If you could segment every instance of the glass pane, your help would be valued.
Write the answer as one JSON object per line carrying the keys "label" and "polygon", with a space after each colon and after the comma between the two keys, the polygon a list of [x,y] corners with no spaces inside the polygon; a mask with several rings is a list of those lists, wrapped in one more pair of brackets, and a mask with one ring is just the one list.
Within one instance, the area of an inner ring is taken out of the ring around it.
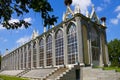
{"label": "glass pane", "polygon": [[76,28],[75,24],[71,23],[68,27],[69,28],[68,31],[67,35],[68,45],[68,64],[75,64],[78,60],[78,54],[77,50],[78,52],[77,47],[77,39],[76,32]]}
{"label": "glass pane", "polygon": [[55,48],[56,58],[56,65],[63,65],[64,63],[64,52],[63,47],[64,49],[63,45],[64,47],[63,42],[63,34],[62,30],[59,30],[56,34],[55,38],[55,42],[56,48],[55,46],[56,50]]}

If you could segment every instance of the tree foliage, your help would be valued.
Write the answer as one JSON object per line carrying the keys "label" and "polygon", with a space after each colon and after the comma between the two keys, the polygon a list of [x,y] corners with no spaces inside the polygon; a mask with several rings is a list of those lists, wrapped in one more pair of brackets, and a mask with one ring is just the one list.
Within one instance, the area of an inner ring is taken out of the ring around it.
{"label": "tree foliage", "polygon": [[19,22],[9,23],[10,18],[11,20],[12,14],[15,14],[19,17],[25,14],[25,13],[29,13],[30,12],[30,8],[31,9],[36,12],[40,13],[42,18],[44,22],[44,26],[46,26],[53,25],[55,21],[56,23],[57,21],[57,17],[56,17],[53,15],[49,16],[51,15],[48,13],[53,11],[53,9],[47,0],[0,0],[0,22],[3,26],[4,27],[8,29],[17,29],[17,28],[22,26],[23,24],[25,27],[26,28],[31,25],[31,24],[25,21],[24,20],[24,19],[19,20]]}
{"label": "tree foliage", "polygon": [[109,42],[108,44],[108,48],[109,56],[111,63],[112,66],[119,66],[120,68],[120,40],[116,39],[114,39],[114,40]]}

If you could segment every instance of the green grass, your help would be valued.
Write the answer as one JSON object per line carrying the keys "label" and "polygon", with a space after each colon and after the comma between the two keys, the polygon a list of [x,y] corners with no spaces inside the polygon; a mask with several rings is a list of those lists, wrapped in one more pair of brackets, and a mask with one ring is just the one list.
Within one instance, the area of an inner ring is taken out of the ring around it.
{"label": "green grass", "polygon": [[112,66],[108,67],[103,67],[95,66],[92,68],[102,68],[104,70],[114,70],[118,72],[120,72],[120,67],[110,67]]}
{"label": "green grass", "polygon": [[6,80],[29,80],[27,79],[20,78],[18,77],[10,76],[0,75],[0,80],[3,80],[1,79]]}
{"label": "green grass", "polygon": [[120,67],[103,67],[104,70],[117,70],[115,71],[120,72]]}

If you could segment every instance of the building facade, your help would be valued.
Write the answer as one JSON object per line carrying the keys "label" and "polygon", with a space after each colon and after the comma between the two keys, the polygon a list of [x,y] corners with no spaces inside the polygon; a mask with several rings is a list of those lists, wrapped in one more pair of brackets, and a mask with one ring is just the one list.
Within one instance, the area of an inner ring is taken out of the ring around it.
{"label": "building facade", "polygon": [[12,51],[2,57],[2,67],[1,65],[2,70],[19,70],[30,69],[54,67],[65,66],[79,65],[82,66],[107,66],[109,63],[108,53],[107,46],[106,35],[106,31],[105,18],[101,18],[102,21],[101,22],[95,12],[94,8],[93,6],[91,14],[87,13],[86,14],[85,16],[80,13],[80,10],[78,6],[76,4],[74,12],[70,8],[69,6],[65,14],[63,14],[63,21],[58,25],[53,27],[47,31],[44,28],[44,33],[38,36],[36,36],[36,32],[33,33],[33,38],[28,42],[19,47]]}

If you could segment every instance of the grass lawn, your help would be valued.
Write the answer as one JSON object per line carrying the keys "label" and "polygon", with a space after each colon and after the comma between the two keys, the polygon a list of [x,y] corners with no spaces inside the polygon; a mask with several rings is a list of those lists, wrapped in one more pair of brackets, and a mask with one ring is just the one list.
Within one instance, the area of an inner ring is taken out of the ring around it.
{"label": "grass lawn", "polygon": [[99,67],[96,66],[92,68],[102,68],[104,70],[114,70],[118,72],[120,72],[120,67],[110,67],[112,66],[108,67]]}
{"label": "grass lawn", "polygon": [[29,80],[27,79],[20,78],[18,77],[10,76],[0,75],[0,80],[3,80],[1,79],[6,80]]}
{"label": "grass lawn", "polygon": [[120,67],[103,67],[104,70],[117,70],[115,71],[120,72]]}

